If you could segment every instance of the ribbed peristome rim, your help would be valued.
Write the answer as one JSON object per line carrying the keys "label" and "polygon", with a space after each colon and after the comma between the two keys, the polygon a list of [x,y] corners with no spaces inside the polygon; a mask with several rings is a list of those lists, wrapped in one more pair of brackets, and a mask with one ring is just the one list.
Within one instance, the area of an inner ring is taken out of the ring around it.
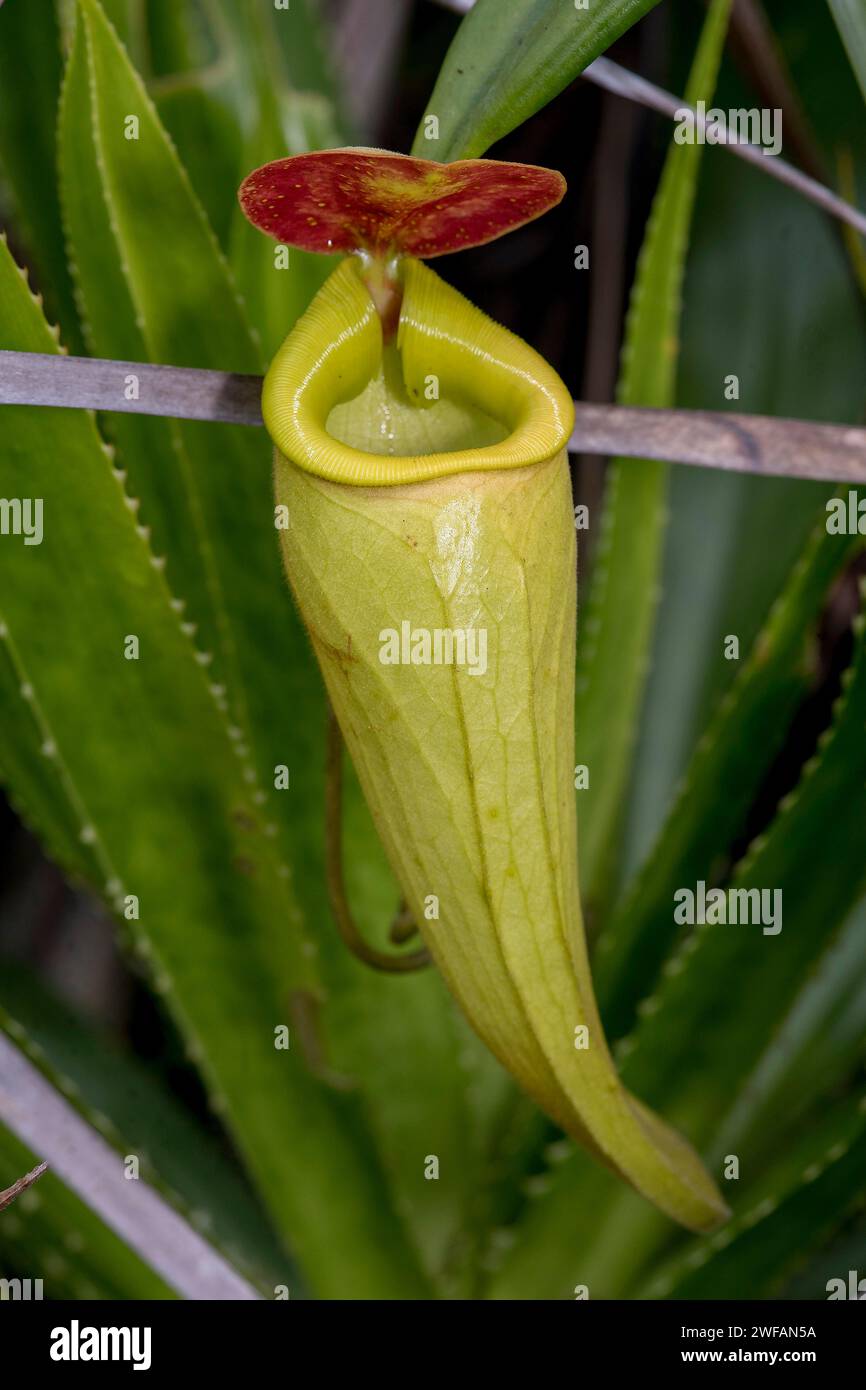
{"label": "ribbed peristome rim", "polygon": [[300,468],[330,481],[360,486],[398,485],[472,471],[518,468],[549,460],[565,448],[573,425],[573,403],[560,378],[532,348],[485,315],[422,263],[407,257],[401,264],[403,295],[396,341],[408,396],[424,409],[424,383],[431,375],[437,377],[441,394],[475,407],[500,423],[509,432],[499,443],[447,452],[409,455],[374,454],[341,442],[326,430],[332,407],[359,396],[378,370],[383,353],[382,322],[362,278],[360,260],[349,256],[336,268],[277,353],[264,382],[263,407],[264,421],[278,450]]}

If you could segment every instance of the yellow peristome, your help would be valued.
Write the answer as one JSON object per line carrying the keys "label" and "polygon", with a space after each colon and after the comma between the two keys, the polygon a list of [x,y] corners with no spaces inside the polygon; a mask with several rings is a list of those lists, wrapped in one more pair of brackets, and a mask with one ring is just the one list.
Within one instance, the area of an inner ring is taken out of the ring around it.
{"label": "yellow peristome", "polygon": [[263,407],[264,421],[277,447],[298,466],[330,481],[369,486],[386,486],[446,476],[460,472],[511,469],[547,459],[565,446],[573,424],[573,403],[560,379],[534,350],[488,318],[420,262],[407,258],[402,263],[403,295],[396,349],[402,359],[402,404],[435,409],[434,388],[440,399],[479,410],[500,423],[502,439],[466,449],[402,454],[353,447],[328,431],[331,409],[358,396],[379,373],[383,360],[382,323],[361,278],[358,259],[343,260],[275,357],[264,382]]}
{"label": "yellow peristome", "polygon": [[[281,533],[286,570],[315,649],[331,699],[392,867],[436,964],[477,1032],[530,1095],[562,1128],[673,1218],[696,1230],[710,1229],[726,1215],[723,1201],[691,1146],[623,1089],[610,1056],[595,1004],[580,912],[574,787],[575,535],[566,445],[571,406],[563,385],[536,355],[421,266],[410,264],[397,349],[384,350],[368,297],[353,267],[343,263],[280,352],[268,378],[266,417],[276,442],[276,499],[287,506],[291,527]],[[423,410],[414,401],[431,374],[439,380],[441,399]],[[451,653],[443,638],[435,660],[435,634],[451,634]]]}

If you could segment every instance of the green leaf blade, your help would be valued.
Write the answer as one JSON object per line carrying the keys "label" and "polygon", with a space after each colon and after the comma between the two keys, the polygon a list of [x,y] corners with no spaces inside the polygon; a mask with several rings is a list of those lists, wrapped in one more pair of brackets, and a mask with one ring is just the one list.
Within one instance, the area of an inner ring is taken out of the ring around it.
{"label": "green leaf blade", "polygon": [[[600,1000],[611,1038],[621,1037],[633,1024],[638,1001],[648,993],[677,931],[671,907],[677,887],[703,879],[711,882],[717,857],[739,832],[765,772],[780,747],[797,704],[807,694],[817,624],[829,585],[857,544],[847,537],[829,536],[822,521],[798,563],[745,664],[697,748],[679,796],[645,866],[615,910],[597,945],[596,974]],[[725,798],[719,798],[719,786],[727,788]]]}
{"label": "green leaf blade", "polygon": [[[710,1240],[689,1242],[636,1291],[637,1297],[685,1299],[741,1299],[746,1288],[751,1298],[776,1297],[788,1276],[808,1252],[827,1239],[862,1199],[862,1175],[866,1152],[866,1103],[847,1102],[819,1118],[759,1182],[749,1184],[736,1205],[730,1226]],[[847,1286],[847,1270],[838,1270]]]}
{"label": "green leaf blade", "polygon": [[[53,4],[36,6],[26,0],[11,0],[0,11],[0,171],[8,180],[20,217],[28,255],[37,273],[50,315],[59,321],[65,340],[74,351],[80,348],[81,340],[72,283],[63,240],[55,175],[56,155],[56,126],[61,77],[60,32]],[[26,83],[21,80],[22,72],[29,74]]]}
{"label": "green leaf blade", "polygon": [[862,93],[866,101],[866,6],[862,0],[827,0]]}
{"label": "green leaf blade", "polygon": [[[658,0],[596,0],[581,10],[564,0],[513,0],[505,7],[497,0],[479,0],[465,17],[451,46],[415,138],[412,153],[445,162],[476,157],[551,100],[634,23],[655,6]],[[438,119],[438,135],[431,139],[426,136],[426,119],[430,115]]]}
{"label": "green leaf blade", "polygon": [[634,1085],[664,1097],[688,1115],[691,1129],[706,1141],[785,1016],[800,985],[857,902],[866,881],[866,828],[856,812],[866,780],[866,743],[861,735],[866,713],[866,649],[863,618],[857,620],[857,653],[834,719],[795,792],[786,798],[769,830],[754,845],[730,881],[733,889],[772,891],[780,895],[783,916],[777,927],[697,925],[678,953],[671,958],[651,1003],[643,1003],[641,1022],[623,1050],[627,1057],[624,1067]]}

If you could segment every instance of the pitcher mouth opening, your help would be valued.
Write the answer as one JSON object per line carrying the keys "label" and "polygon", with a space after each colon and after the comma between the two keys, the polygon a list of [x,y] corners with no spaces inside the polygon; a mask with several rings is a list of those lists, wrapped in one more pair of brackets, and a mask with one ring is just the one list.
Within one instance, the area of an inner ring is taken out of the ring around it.
{"label": "pitcher mouth opening", "polygon": [[359,257],[349,257],[338,266],[278,352],[265,379],[263,417],[276,448],[296,466],[329,481],[359,486],[392,486],[468,472],[524,467],[552,459],[565,448],[573,423],[573,401],[555,372],[525,343],[482,313],[419,261],[404,257],[396,270],[403,289],[395,335],[386,343],[382,320]]}

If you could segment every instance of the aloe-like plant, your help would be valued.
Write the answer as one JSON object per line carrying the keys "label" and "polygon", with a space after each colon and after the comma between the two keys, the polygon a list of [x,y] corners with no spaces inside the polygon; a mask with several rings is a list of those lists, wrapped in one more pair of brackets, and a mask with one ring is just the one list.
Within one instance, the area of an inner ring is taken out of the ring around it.
{"label": "aloe-like plant", "polygon": [[[836,237],[828,212],[856,239],[859,147],[846,135],[841,198],[816,153],[842,141],[826,110],[862,112],[863,32],[840,0],[801,21],[837,101],[817,102],[782,13],[771,90],[783,92],[805,174],[757,153],[760,172],[676,128],[642,234],[622,354],[617,406],[591,416],[543,358],[424,263],[519,228],[559,202],[565,185],[556,170],[483,156],[583,73],[628,94],[635,81],[600,54],[653,9],[652,0],[598,0],[586,10],[548,0],[479,1],[455,31],[409,156],[347,143],[367,138],[348,66],[338,81],[315,5],[254,0],[62,0],[40,7],[9,0],[0,9],[0,186],[11,207],[0,265],[0,767],[11,806],[72,884],[104,903],[169,1039],[179,1039],[207,1102],[177,1098],[164,1067],[82,1017],[27,963],[0,962],[0,1271],[71,1298],[662,1298],[819,1297],[862,1258],[866,1107],[863,1102],[866,650],[856,596],[864,533],[862,251]],[[739,95],[724,53],[732,0],[664,2],[679,18],[672,55],[689,77],[683,111]],[[568,446],[614,456],[601,498],[568,471]],[[602,248],[590,243],[562,271],[573,295]],[[821,372],[796,352],[819,341]]]}

